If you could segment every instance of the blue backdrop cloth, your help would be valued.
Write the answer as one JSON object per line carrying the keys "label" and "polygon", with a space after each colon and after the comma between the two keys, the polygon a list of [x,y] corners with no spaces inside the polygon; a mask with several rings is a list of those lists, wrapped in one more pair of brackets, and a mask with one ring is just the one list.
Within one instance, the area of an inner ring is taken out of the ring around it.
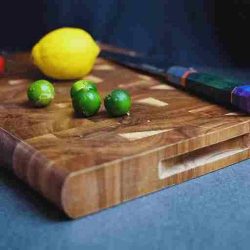
{"label": "blue backdrop cloth", "polygon": [[250,14],[250,1],[236,0],[219,1],[213,0],[159,0],[155,1],[149,0],[140,1],[128,0],[30,0],[23,1],[10,0],[1,2],[0,15],[0,48],[29,48],[44,34],[48,31],[63,26],[73,26],[85,28],[98,40],[119,46],[133,49],[151,55],[166,55],[166,60],[178,65],[205,65],[216,66],[239,65],[249,66],[250,52],[249,48],[250,40],[249,32]]}

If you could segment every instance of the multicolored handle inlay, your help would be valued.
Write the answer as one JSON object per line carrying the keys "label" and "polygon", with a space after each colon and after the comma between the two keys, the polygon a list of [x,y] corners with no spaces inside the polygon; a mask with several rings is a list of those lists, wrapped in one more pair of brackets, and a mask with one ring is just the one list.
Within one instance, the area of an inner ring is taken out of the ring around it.
{"label": "multicolored handle inlay", "polygon": [[192,68],[188,68],[177,66],[172,66],[167,71],[167,77],[168,81],[178,86],[181,86],[190,91],[200,96],[201,95],[220,104],[227,105],[232,105],[236,107],[245,112],[250,113],[250,83],[243,83],[239,81],[225,78],[205,73],[198,72]]}

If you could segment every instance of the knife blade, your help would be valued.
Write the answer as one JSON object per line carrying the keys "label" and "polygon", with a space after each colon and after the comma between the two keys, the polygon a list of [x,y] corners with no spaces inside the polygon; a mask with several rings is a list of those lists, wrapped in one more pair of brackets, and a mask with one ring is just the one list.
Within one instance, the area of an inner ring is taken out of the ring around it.
{"label": "knife blade", "polygon": [[227,106],[231,105],[246,113],[250,113],[250,85],[249,83],[238,80],[227,78],[209,73],[203,72],[198,72],[195,68],[184,66],[174,66],[175,64],[166,61],[166,56],[154,56],[150,57],[140,56],[133,56],[107,51],[101,51],[101,57],[111,60],[123,65],[163,77],[170,83],[175,86],[191,92],[202,98],[205,98],[211,101]]}

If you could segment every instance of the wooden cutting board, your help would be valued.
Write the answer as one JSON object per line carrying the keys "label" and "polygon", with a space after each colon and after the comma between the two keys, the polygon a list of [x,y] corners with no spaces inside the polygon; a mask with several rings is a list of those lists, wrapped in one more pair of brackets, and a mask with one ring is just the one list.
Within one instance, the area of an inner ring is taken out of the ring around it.
{"label": "wooden cutting board", "polygon": [[87,78],[96,82],[103,97],[114,88],[121,88],[126,89],[132,94],[133,104],[130,116],[118,118],[110,118],[103,108],[96,116],[89,118],[79,118],[75,117],[71,104],[69,92],[72,82],[55,82],[56,98],[50,106],[42,109],[34,108],[27,102],[26,91],[28,84],[43,77],[32,65],[27,54],[15,54],[8,58],[8,72],[0,81],[0,165],[11,169],[17,176],[59,207],[70,217],[74,218],[98,211],[137,197],[202,175],[248,158],[249,154],[249,116],[217,106],[167,85],[152,77],[117,65],[102,59],[98,59],[93,71]]}

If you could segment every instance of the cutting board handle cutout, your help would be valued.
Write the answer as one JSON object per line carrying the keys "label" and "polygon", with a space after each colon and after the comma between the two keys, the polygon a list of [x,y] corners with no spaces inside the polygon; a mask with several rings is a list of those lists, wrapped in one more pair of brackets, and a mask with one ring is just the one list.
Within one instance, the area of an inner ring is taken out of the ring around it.
{"label": "cutting board handle cutout", "polygon": [[249,153],[249,144],[250,142],[248,133],[235,138],[216,144],[205,147],[185,154],[179,155],[175,157],[170,158],[161,160],[158,165],[158,173],[159,179],[164,179],[189,170],[197,168],[202,167],[209,164],[215,164],[231,157],[235,157],[236,154],[245,154],[247,160]]}

